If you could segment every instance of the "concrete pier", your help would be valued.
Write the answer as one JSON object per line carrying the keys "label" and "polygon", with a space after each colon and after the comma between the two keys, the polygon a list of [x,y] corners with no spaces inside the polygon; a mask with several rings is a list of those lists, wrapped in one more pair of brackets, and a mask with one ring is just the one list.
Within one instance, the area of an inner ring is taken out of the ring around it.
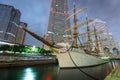
{"label": "concrete pier", "polygon": [[107,76],[104,80],[120,80],[120,64],[116,69]]}
{"label": "concrete pier", "polygon": [[44,64],[58,64],[58,61],[55,55],[51,55],[45,56],[47,55],[23,55],[19,54],[7,53],[8,54],[4,53],[6,54],[3,53],[1,54],[0,55],[0,68],[10,67],[25,66],[37,65]]}

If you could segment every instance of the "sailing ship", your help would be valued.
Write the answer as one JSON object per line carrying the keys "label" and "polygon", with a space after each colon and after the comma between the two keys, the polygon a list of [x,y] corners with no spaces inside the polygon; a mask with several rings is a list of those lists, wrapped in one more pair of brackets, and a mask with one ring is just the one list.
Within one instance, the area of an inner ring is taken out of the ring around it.
{"label": "sailing ship", "polygon": [[[82,44],[79,45],[78,42],[78,38],[79,40],[78,35],[79,35],[77,31],[77,27],[82,26],[86,24],[88,25],[88,23],[94,21],[90,19],[89,19],[84,22],[83,22],[79,24],[77,24],[77,22],[76,15],[80,12],[84,11],[86,8],[79,9],[77,12],[75,6],[74,7],[74,14],[68,17],[66,20],[71,19],[69,18],[74,17],[74,26],[64,31],[65,32],[69,31],[73,29],[74,29],[72,43],[70,44],[63,43],[59,44],[55,45],[57,44],[52,44],[50,43],[42,37],[40,36],[39,36],[33,32],[24,27],[20,26],[18,27],[20,27],[25,31],[27,32],[35,38],[40,41],[43,42],[44,46],[45,44],[44,48],[47,49],[52,50],[54,55],[56,55],[57,56],[60,68],[71,68],[84,67],[93,66],[101,64],[105,64],[107,62],[103,60],[95,57],[95,56],[90,55],[86,54],[86,53],[85,49],[84,49]],[[88,43],[90,44],[90,39],[88,39]],[[89,34],[88,35],[90,38]],[[79,43],[81,43],[80,41]],[[91,61],[92,59],[92,63]],[[88,31],[89,33],[89,30]]]}

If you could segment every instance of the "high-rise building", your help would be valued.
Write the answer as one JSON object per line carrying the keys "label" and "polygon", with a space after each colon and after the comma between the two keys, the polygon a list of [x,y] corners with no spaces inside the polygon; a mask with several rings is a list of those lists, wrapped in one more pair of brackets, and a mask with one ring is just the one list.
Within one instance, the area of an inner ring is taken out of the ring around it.
{"label": "high-rise building", "polygon": [[[17,34],[16,43],[23,44],[24,42],[26,33],[23,29],[19,28]],[[21,23],[19,25],[26,28],[27,26],[27,24],[23,22],[19,22]]]}
{"label": "high-rise building", "polygon": [[0,40],[3,40],[14,43],[17,43],[21,44],[21,43],[20,39],[16,39],[19,37],[17,35],[21,34],[19,31],[20,28],[14,25],[12,22],[15,22],[16,24],[20,24],[20,19],[21,13],[17,8],[16,10],[13,6],[2,4],[0,4]]}
{"label": "high-rise building", "polygon": [[65,41],[64,40],[64,36],[66,35],[70,35],[70,32],[69,32],[65,34],[64,35],[64,31],[70,27],[70,22],[69,21],[65,21],[66,19],[69,15],[68,8],[68,4],[67,0],[50,0],[52,1],[51,4],[50,12],[49,21],[47,32],[45,37],[47,38],[45,39],[52,43],[57,43]]}

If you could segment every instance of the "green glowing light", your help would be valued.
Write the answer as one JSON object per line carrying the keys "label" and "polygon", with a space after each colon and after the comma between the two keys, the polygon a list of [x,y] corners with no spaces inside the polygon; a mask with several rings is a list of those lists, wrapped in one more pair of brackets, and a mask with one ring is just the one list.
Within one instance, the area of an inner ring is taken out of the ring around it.
{"label": "green glowing light", "polygon": [[45,54],[43,53],[47,54],[51,54],[52,52],[53,51],[42,49],[44,48],[34,47],[36,46],[31,47],[31,46],[17,45],[0,45],[0,51],[3,51],[4,53],[4,51],[16,53],[23,54],[21,53],[28,54],[32,54],[30,53],[34,54],[32,53],[37,54]]}

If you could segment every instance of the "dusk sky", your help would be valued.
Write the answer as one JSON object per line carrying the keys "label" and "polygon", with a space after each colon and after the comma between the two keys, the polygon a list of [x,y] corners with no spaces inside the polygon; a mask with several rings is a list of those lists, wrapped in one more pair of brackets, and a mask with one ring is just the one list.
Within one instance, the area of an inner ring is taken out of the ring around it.
{"label": "dusk sky", "polygon": [[[48,24],[49,12],[50,8],[51,0],[0,0],[0,3],[3,4],[7,4],[11,5],[20,10],[22,14],[21,17],[21,21],[24,22],[28,23],[28,29],[29,29],[41,36],[46,32],[46,28]],[[105,21],[109,29],[109,33],[110,31],[113,35],[113,36],[117,42],[119,42],[120,45],[120,34],[119,36],[120,28],[119,30],[120,24],[120,0],[78,0],[80,5],[80,7],[85,7],[88,9],[84,12],[88,15],[88,17],[95,19],[98,18],[96,19],[100,19],[104,21]],[[28,36],[27,34],[25,43],[29,45],[34,45],[39,46],[40,44],[41,43],[29,35]],[[68,0],[70,1],[72,0]]]}

